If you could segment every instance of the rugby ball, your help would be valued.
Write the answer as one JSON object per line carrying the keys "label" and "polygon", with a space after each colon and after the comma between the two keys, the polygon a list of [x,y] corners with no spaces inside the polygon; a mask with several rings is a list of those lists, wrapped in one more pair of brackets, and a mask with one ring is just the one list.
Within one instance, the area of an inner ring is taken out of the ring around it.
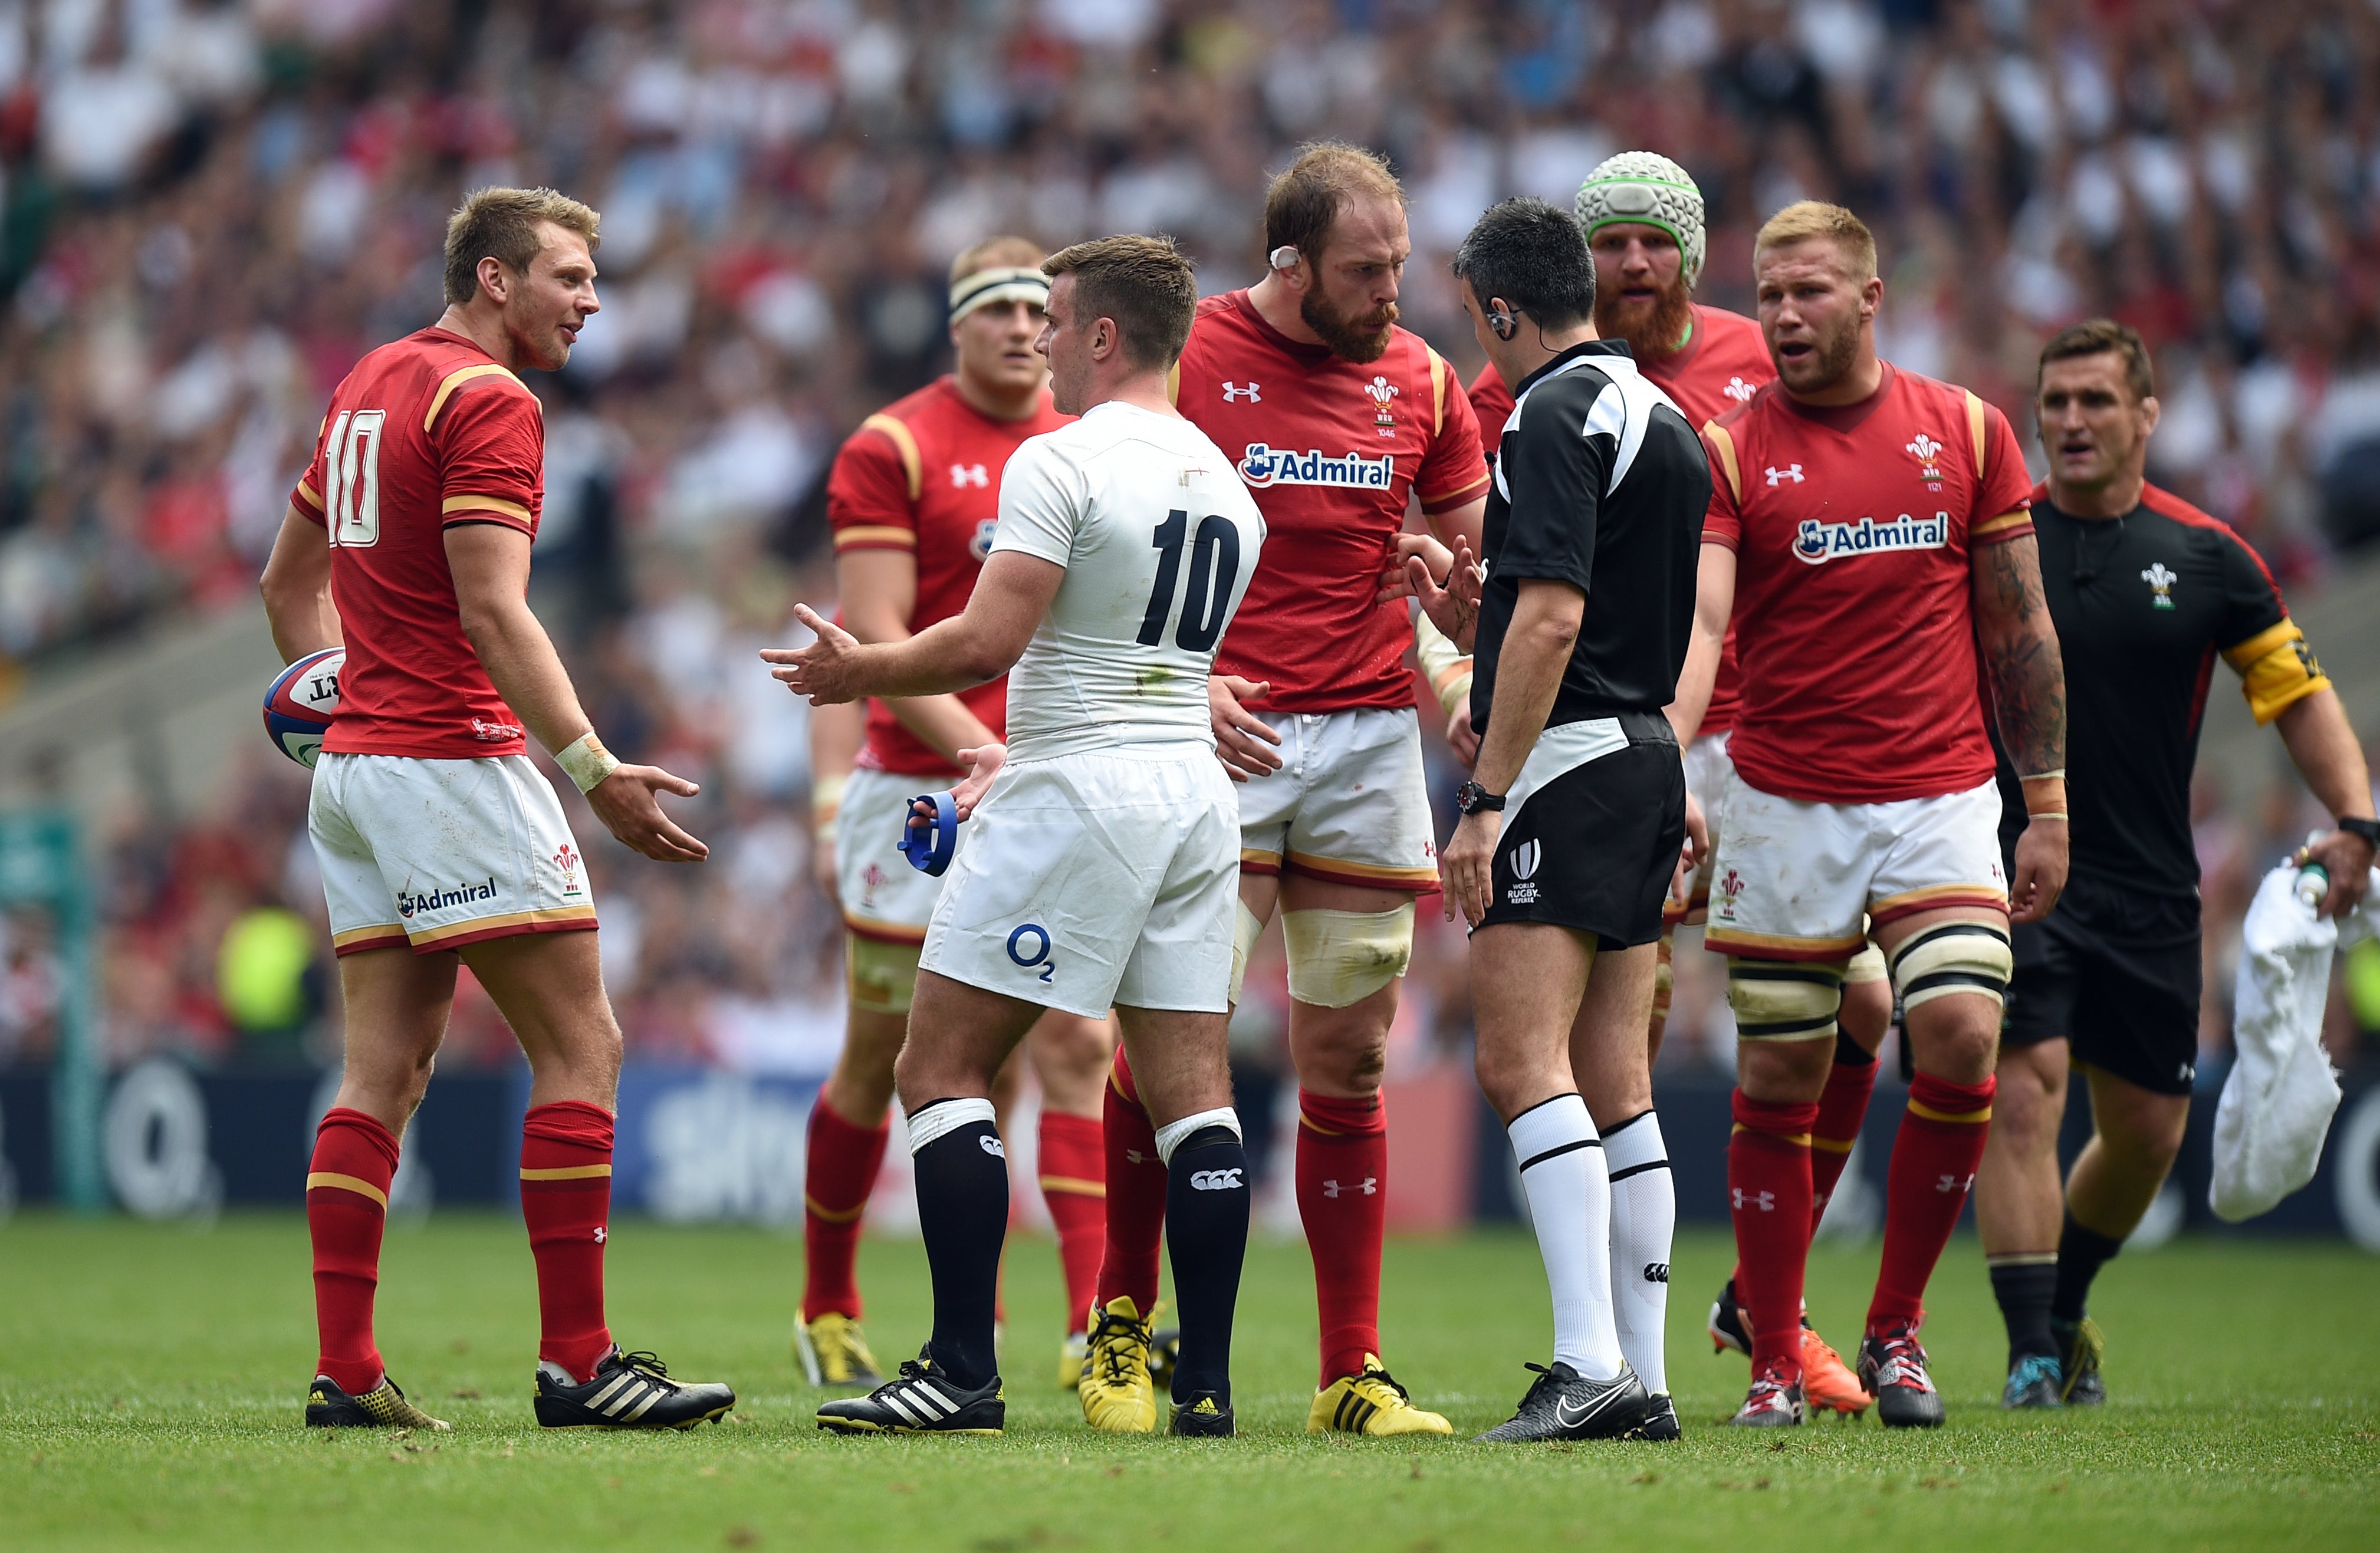
{"label": "rugby ball", "polygon": [[282,753],[304,767],[313,768],[339,703],[338,677],[346,656],[344,648],[331,648],[309,654],[288,664],[273,681],[263,701],[262,715],[268,735]]}

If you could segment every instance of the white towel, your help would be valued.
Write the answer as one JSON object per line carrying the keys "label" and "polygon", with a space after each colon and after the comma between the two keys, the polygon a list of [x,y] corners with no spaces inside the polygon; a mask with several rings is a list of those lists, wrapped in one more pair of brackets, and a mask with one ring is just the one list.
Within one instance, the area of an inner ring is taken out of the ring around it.
{"label": "white towel", "polygon": [[2367,894],[2365,907],[2339,922],[2321,919],[2296,894],[2299,869],[2285,862],[2265,876],[2246,916],[2235,997],[2234,1062],[2225,1081],[2216,1111],[2209,1203],[2216,1215],[2234,1223],[2263,1214],[2312,1180],[2342,1092],[2320,1039],[2334,951],[2380,931],[2380,896]]}

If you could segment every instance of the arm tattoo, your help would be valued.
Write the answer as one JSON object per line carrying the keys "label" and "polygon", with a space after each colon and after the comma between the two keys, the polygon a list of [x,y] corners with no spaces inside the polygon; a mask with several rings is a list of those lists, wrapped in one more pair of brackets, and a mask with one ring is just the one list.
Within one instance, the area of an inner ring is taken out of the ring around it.
{"label": "arm tattoo", "polygon": [[2041,586],[2037,546],[2030,537],[1986,546],[1975,558],[1979,634],[1991,683],[1999,730],[2020,773],[2051,770],[2066,766],[2066,697],[2061,654]]}

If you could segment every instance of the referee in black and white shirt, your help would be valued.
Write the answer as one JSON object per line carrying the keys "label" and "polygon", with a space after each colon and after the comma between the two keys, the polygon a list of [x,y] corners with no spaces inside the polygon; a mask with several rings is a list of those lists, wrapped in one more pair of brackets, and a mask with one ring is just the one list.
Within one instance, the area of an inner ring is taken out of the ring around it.
{"label": "referee in black and white shirt", "polygon": [[1478,340],[1518,398],[1500,437],[1484,528],[1487,570],[1474,644],[1473,723],[1482,737],[1474,777],[1458,795],[1463,817],[1440,860],[1446,903],[1470,921],[1478,1079],[1510,1130],[1552,1290],[1556,1361],[1489,1440],[1677,1436],[1675,1407],[1647,1394],[1621,1348],[1610,1264],[1613,1189],[1590,1102],[1612,1128],[1650,1110],[1645,1044],[1664,900],[1680,864],[1689,809],[1678,743],[1664,715],[1686,654],[1709,471],[1696,431],[1670,399],[1639,373],[1625,343],[1598,341],[1594,325],[1595,266],[1571,214],[1524,198],[1488,210],[1460,246],[1452,266]]}

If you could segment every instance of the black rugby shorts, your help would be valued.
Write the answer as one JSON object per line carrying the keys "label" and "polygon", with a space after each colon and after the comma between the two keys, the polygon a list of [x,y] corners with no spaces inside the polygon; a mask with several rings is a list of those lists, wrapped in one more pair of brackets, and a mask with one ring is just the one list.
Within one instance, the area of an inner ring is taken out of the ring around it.
{"label": "black rugby shorts", "polygon": [[2014,976],[2004,1016],[2001,1043],[2010,1048],[2066,1037],[2073,1058],[2155,1093],[2186,1097],[2195,1080],[2203,976],[2198,901],[2139,893],[2114,882],[2074,874],[2048,918],[2013,928]]}
{"label": "black rugby shorts", "polygon": [[1683,840],[1686,791],[1681,754],[1666,721],[1658,714],[1630,714],[1619,720],[1628,746],[1573,767],[1540,786],[1517,811],[1507,814],[1493,864],[1491,903],[1479,926],[1511,922],[1546,923],[1596,934],[1601,948],[1621,949],[1656,941],[1663,930],[1663,906]]}

